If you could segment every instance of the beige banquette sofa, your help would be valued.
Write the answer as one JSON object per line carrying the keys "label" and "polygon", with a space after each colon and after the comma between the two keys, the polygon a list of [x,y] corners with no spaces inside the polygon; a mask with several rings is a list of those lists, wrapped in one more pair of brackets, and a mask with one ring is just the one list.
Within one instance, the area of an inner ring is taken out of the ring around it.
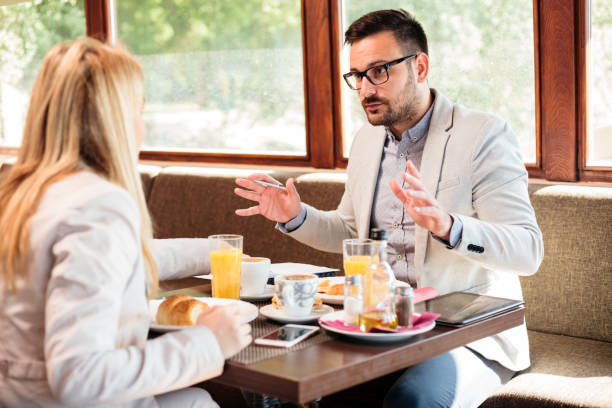
{"label": "beige banquette sofa", "polygon": [[[539,271],[533,276],[521,278],[526,306],[526,321],[529,332],[532,367],[518,375],[484,403],[482,407],[612,407],[612,188],[562,184],[539,184],[534,182],[530,186],[530,195],[544,239],[545,257]],[[234,179],[254,172],[248,169],[141,166],[143,185],[155,228],[155,235],[161,238],[184,237],[204,237],[216,233],[238,233],[244,235],[244,251],[250,255],[270,257],[273,262],[300,262],[341,268],[341,255],[324,253],[299,244],[276,229],[274,223],[259,216],[242,218],[234,214],[235,209],[250,206],[249,202],[234,195]],[[324,210],[336,208],[344,189],[345,173],[311,173],[288,170],[269,172],[271,176],[284,183],[288,177],[296,177],[296,185],[303,201]],[[362,403],[355,405],[339,398],[323,398],[320,406],[367,406]],[[224,402],[223,398],[233,393],[215,395],[222,406],[234,406],[237,400]],[[0,171],[6,171],[6,164]]]}

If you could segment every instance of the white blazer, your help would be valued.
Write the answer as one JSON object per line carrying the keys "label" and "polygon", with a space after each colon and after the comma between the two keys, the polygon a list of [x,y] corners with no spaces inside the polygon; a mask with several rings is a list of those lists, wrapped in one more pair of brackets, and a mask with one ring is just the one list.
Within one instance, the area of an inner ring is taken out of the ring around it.
{"label": "white blazer", "polygon": [[[415,265],[418,286],[433,286],[440,294],[462,290],[510,298],[521,299],[522,293],[518,276],[534,274],[537,270],[543,257],[543,241],[528,194],[528,178],[515,136],[505,121],[495,115],[473,111],[452,102],[432,88],[435,95],[434,107],[421,162],[420,172],[426,189],[433,194],[444,208],[464,224],[461,242],[452,251],[432,238],[427,230],[417,226],[415,230]],[[289,234],[299,241],[321,250],[331,252],[342,252],[342,239],[368,236],[372,204],[385,138],[385,129],[367,124],[356,134],[350,153],[345,191],[338,208],[332,211],[320,211],[308,205],[305,223]],[[471,343],[470,347],[484,356],[516,371],[529,367],[528,342],[525,324],[499,334]]]}
{"label": "white blazer", "polygon": [[[126,191],[86,170],[50,185],[30,223],[30,256],[27,268],[28,282],[20,284],[20,292],[12,295],[5,282],[0,282],[0,406],[15,407],[43,406],[47,407],[100,405],[104,406],[157,407],[154,395],[185,387],[218,375],[222,372],[224,360],[215,336],[208,328],[202,326],[166,334],[152,340],[147,340],[149,321],[148,301],[145,291],[145,272],[140,242],[140,218],[136,203]],[[161,280],[204,273],[209,270],[207,240],[155,240],[153,248]]]}

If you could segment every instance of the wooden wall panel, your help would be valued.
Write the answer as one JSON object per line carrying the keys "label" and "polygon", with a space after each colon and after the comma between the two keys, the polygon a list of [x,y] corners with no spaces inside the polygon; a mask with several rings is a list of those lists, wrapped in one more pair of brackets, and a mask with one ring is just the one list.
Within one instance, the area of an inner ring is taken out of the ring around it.
{"label": "wooden wall panel", "polygon": [[546,178],[550,180],[567,181],[577,181],[577,129],[575,100],[576,96],[576,71],[574,42],[575,38],[574,17],[575,19],[574,1],[562,0],[539,0],[539,30],[540,70],[542,167]]}
{"label": "wooden wall panel", "polygon": [[96,38],[102,41],[105,41],[110,38],[110,14],[109,12],[110,8],[108,2],[109,0],[84,0],[84,5],[87,29],[86,31],[88,36]]}
{"label": "wooden wall panel", "polygon": [[303,27],[304,82],[304,91],[305,95],[307,142],[308,151],[313,167],[322,168],[333,168],[335,153],[334,144],[333,97],[332,54],[330,17],[331,13],[329,0],[302,0]]}

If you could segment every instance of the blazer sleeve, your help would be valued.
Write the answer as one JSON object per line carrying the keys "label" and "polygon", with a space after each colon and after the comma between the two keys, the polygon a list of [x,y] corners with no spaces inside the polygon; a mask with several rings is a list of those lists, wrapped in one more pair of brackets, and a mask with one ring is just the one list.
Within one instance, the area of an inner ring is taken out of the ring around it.
{"label": "blazer sleeve", "polygon": [[[135,266],[142,263],[139,240],[138,211],[134,202],[126,192],[118,191],[97,198],[84,209],[74,211],[60,225],[52,249],[54,260],[46,293],[44,347],[48,381],[52,392],[63,405],[115,404],[166,392],[208,379],[221,373],[224,362],[221,351],[215,337],[207,327],[200,327],[167,334],[139,344],[135,341],[127,341],[121,346],[119,324],[123,317],[121,313],[124,292],[133,279],[143,279],[142,290],[145,291],[144,275]],[[147,311],[145,295],[141,300],[134,298],[131,302],[143,301],[143,313]]]}
{"label": "blazer sleeve", "polygon": [[203,238],[180,238],[178,239],[154,239],[152,245],[152,251],[158,270],[159,280],[175,279],[210,273],[209,256],[209,244],[207,239]]}
{"label": "blazer sleeve", "polygon": [[536,272],[543,258],[543,241],[528,194],[528,177],[515,135],[504,120],[494,116],[490,121],[486,122],[480,138],[476,143],[472,153],[472,200],[475,213],[475,217],[452,213],[463,223],[463,231],[461,241],[456,250],[487,268],[524,275],[530,275]]}
{"label": "blazer sleeve", "polygon": [[340,205],[336,210],[326,211],[319,210],[309,205],[305,205],[307,213],[305,221],[300,227],[293,231],[287,234],[300,242],[322,251],[337,253],[342,253],[342,240],[355,237],[357,234],[354,222],[354,217],[350,195],[345,190]]}

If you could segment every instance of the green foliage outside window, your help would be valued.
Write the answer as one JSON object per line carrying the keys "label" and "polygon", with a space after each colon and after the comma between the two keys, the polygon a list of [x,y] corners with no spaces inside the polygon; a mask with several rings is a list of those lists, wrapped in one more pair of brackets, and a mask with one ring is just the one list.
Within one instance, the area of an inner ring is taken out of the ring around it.
{"label": "green foliage outside window", "polygon": [[151,147],[171,147],[239,151],[244,150],[268,152],[272,150],[288,153],[305,154],[305,130],[300,2],[293,0],[243,0],[236,2],[221,0],[154,0],[132,1],[124,0],[117,3],[119,38],[135,53],[145,69],[145,78],[147,137],[144,145]]}
{"label": "green foliage outside window", "polygon": [[86,31],[83,4],[82,0],[40,0],[31,2],[23,2],[0,7],[0,90],[0,143],[18,144],[21,137],[21,125],[25,117],[25,109],[32,85],[44,56],[53,45],[65,40],[84,36]]}
{"label": "green foliage outside window", "polygon": [[[439,90],[453,101],[474,109],[496,113],[505,118],[518,136],[525,161],[535,161],[535,104],[533,14],[531,0],[425,0],[417,1],[395,0],[343,0],[343,18],[344,28],[365,13],[379,9],[402,8],[414,15],[422,25],[428,38],[430,63],[429,86]],[[356,127],[365,120],[362,109],[354,95],[348,94],[351,105],[351,115],[356,123],[345,124],[347,136],[356,131]]]}

